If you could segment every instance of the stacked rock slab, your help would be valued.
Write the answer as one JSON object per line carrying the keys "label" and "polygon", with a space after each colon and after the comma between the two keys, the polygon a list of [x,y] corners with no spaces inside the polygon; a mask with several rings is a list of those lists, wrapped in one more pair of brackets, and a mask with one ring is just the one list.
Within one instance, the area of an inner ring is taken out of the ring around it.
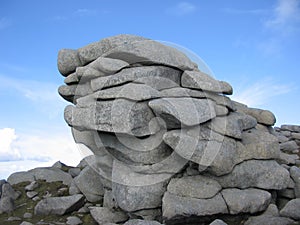
{"label": "stacked rock slab", "polygon": [[[61,49],[58,56],[58,69],[65,78],[65,84],[58,89],[62,97],[73,104],[65,108],[65,120],[71,128],[75,141],[88,147],[94,154],[87,162],[97,175],[93,174],[95,182],[100,182],[98,189],[100,193],[94,193],[90,198],[104,195],[105,206],[93,210],[93,214],[100,222],[103,212],[117,213],[115,218],[123,218],[115,222],[123,222],[133,214],[138,218],[162,220],[170,224],[175,220],[196,216],[201,218],[213,215],[226,215],[255,214],[265,211],[276,198],[274,194],[295,187],[297,181],[290,177],[291,167],[297,160],[281,150],[272,127],[275,123],[275,117],[270,111],[251,108],[233,101],[225,95],[232,95],[232,87],[226,82],[217,80],[200,70],[184,53],[155,41],[132,35],[120,35],[106,38],[76,50]],[[83,192],[84,187],[78,186],[78,182],[73,182],[75,192]]]}

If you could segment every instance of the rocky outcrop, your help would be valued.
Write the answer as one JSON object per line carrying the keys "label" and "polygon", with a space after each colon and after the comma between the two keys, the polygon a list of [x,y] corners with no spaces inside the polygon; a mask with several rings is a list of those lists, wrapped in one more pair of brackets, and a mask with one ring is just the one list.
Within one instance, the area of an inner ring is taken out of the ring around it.
{"label": "rocky outcrop", "polygon": [[[8,182],[17,190],[21,184],[21,193],[33,206],[27,210],[33,216],[25,221],[33,223],[36,216],[61,215],[61,223],[106,224],[230,224],[233,218],[238,225],[244,221],[248,224],[288,224],[299,220],[298,215],[300,187],[300,173],[297,153],[300,130],[299,126],[284,126],[274,129],[275,117],[270,111],[252,108],[232,100],[226,96],[232,94],[233,89],[227,82],[218,80],[200,70],[184,53],[155,41],[132,35],[120,35],[107,38],[76,50],[65,49],[60,51],[58,57],[58,67],[65,80],[65,84],[59,88],[60,95],[72,104],[65,108],[65,120],[71,128],[75,142],[86,146],[95,154],[85,158],[76,168],[70,168],[59,163],[50,168],[41,168],[13,174],[8,178]],[[55,191],[41,191],[41,187],[59,182],[60,188]],[[12,208],[3,211],[2,215],[15,210],[15,202],[21,201],[11,197]],[[4,194],[0,201],[7,201]]]}

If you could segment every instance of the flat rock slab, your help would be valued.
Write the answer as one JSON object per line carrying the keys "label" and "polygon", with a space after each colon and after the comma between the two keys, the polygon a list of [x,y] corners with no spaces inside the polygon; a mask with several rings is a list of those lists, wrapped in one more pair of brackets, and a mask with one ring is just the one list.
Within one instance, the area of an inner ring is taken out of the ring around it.
{"label": "flat rock slab", "polygon": [[139,41],[117,46],[106,53],[102,56],[106,57],[124,60],[130,64],[136,63],[153,64],[160,64],[178,68],[182,70],[192,70],[196,68],[196,66],[186,55],[174,48],[167,46],[155,41],[149,40]]}
{"label": "flat rock slab", "polygon": [[154,134],[160,130],[160,126],[154,118],[155,117],[151,110],[145,102],[135,102],[124,99],[117,99],[113,101],[106,101],[96,102],[95,104],[85,108],[70,106],[65,107],[65,119],[68,124],[72,127],[74,127],[80,130],[95,130],[109,132],[129,134],[139,136],[144,136]]}
{"label": "flat rock slab", "polygon": [[211,198],[215,196],[222,188],[220,184],[216,181],[207,177],[201,175],[198,175],[194,176],[190,176],[179,178],[175,178],[171,179],[168,185],[167,190],[169,193],[174,194],[178,196],[185,197],[197,198],[202,199]]}
{"label": "flat rock slab", "polygon": [[84,205],[84,196],[80,194],[70,196],[62,197],[52,197],[44,199],[38,202],[34,209],[34,214],[37,215],[63,215],[70,212],[77,210]]}
{"label": "flat rock slab", "polygon": [[182,76],[181,83],[183,87],[185,87],[195,89],[199,89],[205,91],[220,93],[227,94],[232,94],[233,91],[231,85],[223,81],[218,81],[213,78],[210,76],[202,72],[198,71],[185,71]]}
{"label": "flat rock slab", "polygon": [[[130,82],[143,83],[155,89],[159,90],[167,88],[175,87],[180,85],[180,79],[182,72],[178,70],[171,68],[163,66],[143,66],[141,67],[127,68],[113,75],[109,76],[101,77],[91,80],[91,87],[93,91],[97,91],[106,88],[116,86]],[[158,78],[160,82],[153,82],[158,81]]]}
{"label": "flat rock slab", "polygon": [[293,199],[287,203],[284,207],[280,212],[281,217],[282,216],[291,218],[296,220],[300,220],[300,198],[295,198],[297,199]]}
{"label": "flat rock slab", "polygon": [[81,98],[77,99],[77,105],[80,106],[86,106],[86,105],[91,103],[92,105],[95,101],[99,100],[103,100],[121,98],[127,99],[135,101],[142,101],[157,98],[159,98],[161,95],[159,91],[149,86],[144,84],[129,83],[121,86],[115,87],[110,88],[98,91],[94,93]]}
{"label": "flat rock slab", "polygon": [[127,221],[128,217],[124,212],[120,211],[114,211],[104,207],[90,207],[90,212],[92,216],[98,224],[115,223],[119,223]]}
{"label": "flat rock slab", "polygon": [[163,204],[162,206],[163,216],[166,220],[170,220],[174,218],[182,217],[199,216],[207,216],[211,215],[218,214],[228,213],[227,207],[224,200],[220,194],[218,194],[214,197],[209,199],[201,199],[185,197],[182,197],[166,192],[163,198]]}
{"label": "flat rock slab", "polygon": [[74,181],[79,190],[80,190],[89,202],[96,202],[102,199],[104,194],[104,190],[103,185],[101,182],[101,178],[99,174],[91,167],[87,165],[81,172],[78,176],[74,178]]}
{"label": "flat rock slab", "polygon": [[271,200],[271,195],[269,192],[258,189],[251,188],[249,189],[242,190],[234,188],[230,188],[232,189],[224,189],[221,193],[229,209],[230,214],[249,213],[253,214],[254,213],[265,210],[268,206]]}
{"label": "flat rock slab", "polygon": [[216,116],[215,107],[215,103],[208,99],[183,98],[162,98],[160,99],[152,100],[148,103],[150,108],[159,116],[165,120],[167,127],[172,128],[179,128],[182,126],[192,126],[200,124],[205,122],[215,117]]}
{"label": "flat rock slab", "polygon": [[276,162],[272,160],[249,160],[239,164],[235,166],[233,170],[230,174],[219,177],[214,178],[220,183],[223,188],[231,187],[235,187],[243,189],[253,187],[264,189],[273,189],[278,190],[287,188],[289,182],[290,176],[288,171]]}

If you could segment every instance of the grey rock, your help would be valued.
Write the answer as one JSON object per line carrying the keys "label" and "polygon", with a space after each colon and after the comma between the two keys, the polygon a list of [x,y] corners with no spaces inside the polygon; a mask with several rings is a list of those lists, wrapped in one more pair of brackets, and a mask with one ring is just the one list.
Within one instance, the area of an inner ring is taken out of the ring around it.
{"label": "grey rock", "polygon": [[236,165],[231,173],[220,177],[214,177],[221,185],[221,186],[225,188],[232,187],[242,188],[243,189],[251,187],[255,187],[263,189],[273,189],[278,190],[287,188],[289,181],[289,172],[273,160],[249,160]]}
{"label": "grey rock", "polygon": [[104,194],[104,190],[103,185],[100,179],[101,179],[99,174],[92,168],[90,166],[86,166],[81,172],[74,180],[75,183],[78,188],[83,194],[89,202],[96,202],[102,199]]}
{"label": "grey rock", "polygon": [[12,216],[8,217],[7,221],[21,221],[21,218],[15,216]]}
{"label": "grey rock", "polygon": [[295,194],[294,189],[288,188],[287,189],[279,190],[278,192],[278,196],[280,197],[284,197],[290,199],[294,199],[296,197]]}
{"label": "grey rock", "polygon": [[288,141],[280,144],[280,149],[285,152],[288,153],[294,153],[294,151],[299,149],[299,148],[295,141]]}
{"label": "grey rock", "polygon": [[269,126],[273,126],[275,124],[276,120],[276,119],[273,113],[267,110],[265,110],[254,108],[245,108],[243,111],[244,113],[249,115],[253,117],[258,121],[256,122]]}
{"label": "grey rock", "polygon": [[162,213],[161,208],[156,208],[158,209],[146,209],[133,212],[130,213],[131,218],[142,218],[144,220],[156,220],[161,218]]}
{"label": "grey rock", "polygon": [[76,167],[72,168],[71,167],[68,171],[68,172],[73,178],[79,175],[81,171],[81,169]]}
{"label": "grey rock", "polygon": [[63,215],[70,212],[77,210],[84,205],[84,196],[80,194],[77,195],[62,197],[52,197],[41,200],[35,207],[34,210],[34,214],[37,215]]}
{"label": "grey rock", "polygon": [[198,198],[200,199],[211,198],[215,196],[222,188],[220,184],[216,181],[207,177],[200,175],[196,175],[198,176],[190,176],[179,178],[175,178],[171,179],[168,185],[167,189],[169,193],[179,196],[184,197]]}
{"label": "grey rock", "polygon": [[97,146],[97,151],[93,152],[96,154],[103,147],[111,154],[117,159],[123,162],[130,164],[152,164],[160,162],[171,154],[171,148],[164,143],[162,139],[163,130],[155,134],[143,139],[139,139],[133,136],[127,135],[113,135],[102,132],[98,132],[97,138],[95,138]]}
{"label": "grey rock", "polygon": [[[69,85],[74,84],[78,84],[80,80],[77,74],[75,73],[77,72],[75,72],[70,74],[64,79],[64,83]],[[79,68],[81,67],[76,67]]]}
{"label": "grey rock", "polygon": [[281,129],[284,131],[288,131],[300,133],[300,126],[298,125],[281,125]]}
{"label": "grey rock", "polygon": [[213,101],[206,99],[184,98],[162,98],[160,99],[152,100],[148,103],[151,109],[159,116],[165,120],[167,127],[172,128],[179,128],[182,126],[192,126],[203,123],[215,117],[216,116],[215,109],[215,104]]}
{"label": "grey rock", "polygon": [[300,198],[300,168],[295,166],[292,166],[290,169],[290,175],[293,180],[295,184],[294,190],[295,196],[296,198]]}
{"label": "grey rock", "polygon": [[46,180],[46,182],[54,182],[59,181],[64,182],[62,183],[69,186],[72,180],[73,179],[71,175],[57,168],[53,167],[46,167],[42,168],[42,167],[40,168],[36,168],[28,171],[28,173],[32,174],[34,176],[36,180],[40,179],[42,180]]}
{"label": "grey rock", "polygon": [[224,189],[221,193],[228,207],[230,214],[249,213],[253,214],[254,213],[265,210],[268,206],[271,200],[271,195],[269,192],[253,188],[242,190],[234,188],[230,188],[232,189]]}
{"label": "grey rock", "polygon": [[297,161],[299,158],[299,156],[295,154],[289,154],[281,152],[280,153],[280,154],[277,160],[280,164],[295,165]]}
{"label": "grey rock", "polygon": [[71,73],[75,71],[76,67],[81,66],[82,66],[78,53],[76,50],[67,49],[63,49],[59,51],[58,56],[57,65],[58,63],[58,69],[60,73],[64,76],[66,76]]}
{"label": "grey rock", "polygon": [[187,88],[177,87],[173,87],[175,88],[169,88],[161,91],[161,93],[162,97],[169,98],[173,97],[180,98],[184,97],[201,98],[206,98],[210,99],[214,101],[219,105],[221,105],[225,106],[231,110],[235,112],[236,108],[233,102],[227,97],[216,93],[206,92],[199,90],[195,90]]}
{"label": "grey rock", "polygon": [[9,213],[14,211],[15,207],[14,199],[10,197],[1,197],[0,202],[0,214],[5,213]]}
{"label": "grey rock", "polygon": [[144,84],[129,83],[121,86],[108,88],[108,89],[101,90],[94,93],[81,98],[77,99],[77,105],[83,107],[87,105],[87,103],[90,104],[95,104],[95,100],[108,99],[123,98],[135,101],[142,101],[160,97],[160,92],[157,90],[149,86]]}
{"label": "grey rock", "polygon": [[162,44],[158,42],[150,40],[146,40],[144,41],[140,41],[136,42],[128,43],[124,45],[120,45],[112,49],[103,55],[105,57],[120,59],[125,61],[131,64],[135,63],[154,64],[160,64],[178,68],[182,70],[192,70],[195,68],[195,64],[184,54],[176,49]]}
{"label": "grey rock", "polygon": [[228,108],[224,106],[220,105],[215,105],[215,108],[216,116],[226,116],[229,112]]}
{"label": "grey rock", "polygon": [[120,45],[122,45],[134,42],[140,41],[147,40],[146,38],[138,36],[125,34],[121,34],[121,35],[112,36],[112,37],[105,38],[97,42],[92,43],[88,45],[78,49],[78,53],[81,61],[82,61],[84,65],[96,59],[101,56],[105,53],[114,48]]}
{"label": "grey rock", "polygon": [[[172,68],[161,66],[147,66],[143,67],[139,67],[129,68],[124,69],[118,73],[110,76],[101,77],[91,80],[91,87],[94,92],[106,88],[116,86],[130,82],[143,83],[157,90],[168,88],[180,85],[180,77],[182,72],[178,70]],[[162,84],[158,83],[154,84],[155,79],[151,78],[149,81],[149,77],[159,78],[159,79]]]}
{"label": "grey rock", "polygon": [[69,188],[69,194],[71,195],[80,194],[81,192],[79,188],[77,186],[75,182],[75,180],[73,180],[70,185]]}
{"label": "grey rock", "polygon": [[28,218],[32,218],[33,214],[32,216],[32,213],[30,213],[26,212],[25,214],[24,212],[23,218],[28,219]]}
{"label": "grey rock", "polygon": [[71,216],[67,218],[67,220],[66,224],[71,225],[78,225],[83,223],[80,218],[79,218],[75,216]]}
{"label": "grey rock", "polygon": [[280,217],[279,212],[276,205],[272,204],[270,204],[266,211],[262,214],[258,216],[254,216],[250,217],[249,218],[245,223],[245,225],[285,225],[289,225],[294,224],[294,221],[291,219],[283,217]]}
{"label": "grey rock", "polygon": [[228,224],[223,221],[219,219],[217,219],[215,220],[211,223],[208,225],[226,225]]}
{"label": "grey rock", "polygon": [[126,225],[162,225],[162,224],[156,221],[145,220],[137,219],[132,219],[123,224]]}
{"label": "grey rock", "polygon": [[19,225],[34,225],[32,223],[25,221],[24,221]]}
{"label": "grey rock", "polygon": [[199,71],[185,71],[182,76],[181,83],[183,87],[198,89],[205,91],[220,93],[227,94],[232,94],[233,91],[231,85],[223,81],[218,81],[213,78],[207,74],[204,73]]}
{"label": "grey rock", "polygon": [[294,133],[294,131],[291,135],[293,139],[295,139],[300,140],[300,133]]}
{"label": "grey rock", "polygon": [[118,183],[112,183],[112,189],[113,195],[118,206],[125,211],[130,212],[139,210],[144,209],[152,209],[161,206],[161,200],[163,195],[166,190],[166,182],[159,182],[161,183],[156,183],[152,185],[133,186],[125,185]]}
{"label": "grey rock", "polygon": [[207,216],[222,213],[228,213],[227,207],[224,200],[220,194],[218,194],[212,198],[208,199],[202,199],[183,197],[177,196],[167,192],[164,194],[162,207],[163,217],[168,220],[173,218],[195,216]]}
{"label": "grey rock", "polygon": [[17,184],[23,182],[31,182],[35,181],[34,175],[30,173],[26,172],[17,172],[12,174],[8,177],[7,182],[10,183],[12,185]]}
{"label": "grey rock", "polygon": [[31,199],[34,201],[39,201],[41,199],[39,198],[41,197],[37,196]]}
{"label": "grey rock", "polygon": [[25,191],[32,191],[37,188],[39,187],[39,185],[37,181],[32,181],[30,184],[25,187]]}
{"label": "grey rock", "polygon": [[120,211],[113,211],[107,208],[103,207],[90,207],[90,212],[93,218],[95,219],[97,223],[102,224],[109,223],[116,223],[125,222],[128,218],[128,217],[124,212]]}
{"label": "grey rock", "polygon": [[30,191],[26,193],[26,194],[28,198],[32,198],[38,195],[38,192],[34,191]]}
{"label": "grey rock", "polygon": [[1,198],[7,197],[9,198],[13,198],[11,199],[16,200],[19,196],[19,194],[14,190],[10,184],[11,183],[4,183],[2,186],[2,191]]}
{"label": "grey rock", "polygon": [[105,190],[103,201],[103,207],[111,209],[117,208],[118,205],[117,205],[115,201],[114,196],[111,190]]}
{"label": "grey rock", "polygon": [[2,185],[8,182],[5,181],[7,180],[2,179],[1,181],[0,179],[0,197],[1,199],[2,191]]}
{"label": "grey rock", "polygon": [[296,220],[300,220],[300,198],[298,198],[290,201],[285,205],[283,209],[280,210],[280,215],[282,216],[291,218]]}
{"label": "grey rock", "polygon": [[78,100],[77,99],[82,97],[93,93],[89,81],[88,83],[84,83],[67,85],[63,85],[58,88],[58,92],[60,95],[62,97],[66,100],[72,103],[74,103]]}
{"label": "grey rock", "polygon": [[113,101],[106,101],[98,102],[94,105],[87,108],[81,108],[70,106],[65,107],[65,119],[68,124],[73,127],[80,130],[96,130],[108,132],[122,133],[139,136],[144,136],[156,133],[160,128],[158,121],[154,119],[154,115],[150,109],[145,102],[140,102],[136,103],[125,99],[117,99]]}
{"label": "grey rock", "polygon": [[56,162],[51,166],[54,167],[61,169],[65,166],[67,166],[65,164],[59,161]]}

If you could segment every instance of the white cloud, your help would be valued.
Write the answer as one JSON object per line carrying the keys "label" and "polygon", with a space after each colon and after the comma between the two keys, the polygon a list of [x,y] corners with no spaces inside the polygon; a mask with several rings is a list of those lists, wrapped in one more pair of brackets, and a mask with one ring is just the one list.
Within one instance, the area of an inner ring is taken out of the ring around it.
{"label": "white cloud", "polygon": [[79,17],[88,16],[92,16],[96,15],[96,10],[89,9],[83,8],[79,9],[77,9],[74,13],[75,16],[81,16]]}
{"label": "white cloud", "polygon": [[181,16],[185,15],[190,14],[196,11],[196,6],[188,2],[179,2],[178,4],[173,7],[167,9],[167,13],[179,16]]}
{"label": "white cloud", "polygon": [[299,28],[298,27],[298,26],[300,22],[300,1],[298,0],[278,0],[276,5],[273,9],[272,17],[265,21],[265,26],[268,28],[279,31],[283,34],[286,35],[292,33]]}
{"label": "white cloud", "polygon": [[13,165],[17,163],[19,166],[12,171],[7,171],[11,173],[17,170],[22,169],[19,165],[25,165],[25,162],[31,161],[36,163],[26,166],[27,169],[35,167],[35,164],[41,164],[45,165],[50,166],[56,161],[60,161],[68,165],[74,166],[78,164],[81,159],[85,156],[86,152],[81,152],[83,148],[79,148],[74,142],[69,129],[65,129],[65,132],[55,133],[51,134],[40,131],[38,134],[34,133],[26,132],[26,134],[22,133],[16,133],[15,129],[11,128],[4,128],[0,130],[0,167],[8,164]]}
{"label": "white cloud", "polygon": [[277,96],[281,95],[286,94],[294,90],[294,86],[289,84],[279,84],[270,78],[266,78],[261,80],[260,80],[247,86],[240,86],[236,91],[232,97],[233,100],[243,103],[251,107],[259,107],[264,105],[267,103],[272,99]]}

